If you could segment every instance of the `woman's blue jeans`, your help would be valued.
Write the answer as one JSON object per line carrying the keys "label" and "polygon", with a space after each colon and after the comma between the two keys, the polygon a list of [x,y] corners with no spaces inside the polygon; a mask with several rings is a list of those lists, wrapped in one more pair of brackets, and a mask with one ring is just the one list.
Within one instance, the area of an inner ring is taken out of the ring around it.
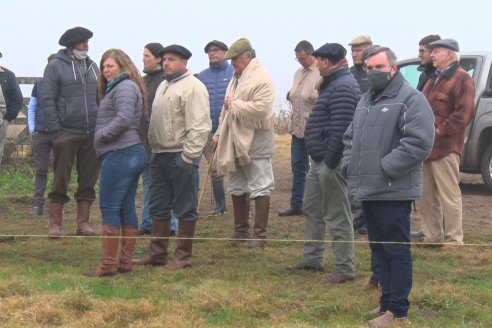
{"label": "woman's blue jeans", "polygon": [[103,155],[100,174],[99,196],[100,200],[100,208],[102,216],[102,223],[120,228],[123,225],[130,225],[135,228],[138,228],[138,223],[135,204],[135,200],[139,177],[142,172],[147,165],[148,159],[144,148],[140,143],[123,149],[111,151]]}

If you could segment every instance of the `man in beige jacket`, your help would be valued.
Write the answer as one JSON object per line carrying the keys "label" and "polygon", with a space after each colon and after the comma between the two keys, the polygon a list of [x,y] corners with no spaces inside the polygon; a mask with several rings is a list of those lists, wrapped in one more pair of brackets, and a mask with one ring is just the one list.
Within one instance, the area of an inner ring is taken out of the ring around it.
{"label": "man in beige jacket", "polygon": [[229,174],[229,190],[232,196],[234,212],[234,231],[230,238],[237,239],[249,239],[249,225],[248,221],[249,205],[248,197],[255,200],[255,221],[253,237],[242,245],[247,248],[262,247],[265,243],[270,203],[270,194],[274,187],[274,181],[271,158],[274,152],[274,113],[273,104],[275,97],[275,92],[272,78],[257,58],[249,40],[242,38],[232,44],[226,54],[226,59],[230,59],[235,73],[228,86],[218,129],[214,137],[214,142],[217,146],[217,169],[219,174]]}
{"label": "man in beige jacket", "polygon": [[314,49],[311,43],[305,40],[301,40],[295,48],[295,59],[301,66],[295,73],[292,87],[287,95],[287,100],[291,103],[292,109],[292,113],[290,125],[290,131],[292,135],[291,146],[291,165],[293,178],[292,181],[292,190],[289,209],[277,213],[280,216],[294,216],[303,214],[303,205],[306,176],[309,169],[309,158],[305,143],[304,132],[307,119],[312,108],[318,97],[318,92],[316,87],[321,78],[317,65],[317,60],[312,54]]}
{"label": "man in beige jacket", "polygon": [[[191,266],[191,258],[193,239],[198,216],[197,209],[197,189],[194,179],[194,174],[211,130],[211,125],[208,94],[206,87],[187,69],[187,61],[191,56],[191,52],[183,46],[177,45],[170,45],[160,51],[165,79],[157,89],[153,103],[148,136],[152,151],[150,166],[151,178],[149,212],[152,219],[152,237],[159,237],[151,239],[148,256],[133,263],[145,265],[166,265],[166,269],[180,269]],[[179,221],[177,245],[173,260],[167,263],[168,239],[161,238],[170,236],[170,221],[173,213]]]}

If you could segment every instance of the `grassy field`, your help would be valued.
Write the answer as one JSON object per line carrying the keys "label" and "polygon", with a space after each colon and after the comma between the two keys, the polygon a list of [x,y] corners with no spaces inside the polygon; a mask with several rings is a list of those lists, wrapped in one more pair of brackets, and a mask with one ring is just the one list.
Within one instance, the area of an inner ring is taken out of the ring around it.
{"label": "grassy field", "polygon": [[[45,237],[48,225],[47,215],[35,219],[26,214],[30,207],[33,171],[29,163],[14,163],[1,168],[0,180],[0,327],[356,327],[363,326],[370,318],[367,313],[377,305],[378,292],[361,290],[370,276],[370,252],[364,236],[357,236],[356,253],[357,278],[354,282],[336,286],[325,284],[323,273],[309,273],[289,274],[285,268],[300,261],[302,257],[303,217],[279,218],[276,213],[287,206],[290,188],[289,136],[278,136],[274,169],[277,187],[273,195],[269,227],[269,247],[248,251],[225,239],[232,229],[232,215],[216,218],[204,218],[199,221],[193,255],[194,267],[179,271],[166,271],[161,268],[135,267],[132,275],[119,275],[107,278],[86,278],[82,274],[93,269],[100,257],[100,240],[96,238],[81,238],[69,235],[75,230],[75,207],[71,201],[65,211],[64,229],[68,236],[57,240],[50,240]],[[492,327],[492,247],[483,245],[491,240],[492,230],[489,220],[481,229],[467,234],[467,242],[480,245],[461,247],[451,252],[413,248],[414,266],[414,285],[411,295],[410,321],[414,327]],[[149,240],[143,237],[137,244],[137,257],[146,252]],[[328,272],[332,269],[331,245],[327,241],[325,266]],[[211,205],[208,185],[201,212],[206,213]],[[98,228],[100,217],[98,207],[94,206],[92,213],[94,227]],[[171,240],[171,251],[176,243]]]}

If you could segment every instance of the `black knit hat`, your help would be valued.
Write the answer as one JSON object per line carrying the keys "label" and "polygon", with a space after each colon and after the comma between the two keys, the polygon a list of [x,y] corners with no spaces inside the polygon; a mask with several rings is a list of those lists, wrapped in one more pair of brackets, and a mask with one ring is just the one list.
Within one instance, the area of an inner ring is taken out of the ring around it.
{"label": "black knit hat", "polygon": [[147,48],[151,53],[154,57],[160,57],[160,53],[164,48],[161,43],[149,43],[143,48]]}
{"label": "black knit hat", "polygon": [[63,35],[60,37],[59,41],[59,45],[67,47],[69,47],[80,42],[90,39],[93,36],[93,32],[85,28],[81,27],[75,27],[65,31]]}
{"label": "black knit hat", "polygon": [[172,53],[177,55],[184,59],[188,60],[192,55],[192,54],[189,50],[184,47],[180,45],[173,44],[165,47],[159,53],[161,56],[166,53]]}

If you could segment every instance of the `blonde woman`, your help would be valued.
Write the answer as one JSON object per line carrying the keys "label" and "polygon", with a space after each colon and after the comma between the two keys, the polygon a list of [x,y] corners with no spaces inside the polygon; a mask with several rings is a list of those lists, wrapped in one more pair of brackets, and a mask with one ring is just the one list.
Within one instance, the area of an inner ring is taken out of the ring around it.
{"label": "blonde woman", "polygon": [[[103,55],[100,62],[101,72],[98,81],[100,103],[97,115],[94,145],[98,157],[101,161],[100,184],[99,192],[102,221],[101,233],[103,250],[101,262],[94,271],[85,275],[92,276],[108,276],[132,271],[132,256],[135,245],[138,225],[135,204],[135,199],[139,176],[147,165],[147,156],[137,131],[141,116],[145,114],[146,108],[146,92],[137,69],[129,57],[122,51],[118,49],[109,49]],[[121,245],[120,258],[116,258],[121,238]]]}

